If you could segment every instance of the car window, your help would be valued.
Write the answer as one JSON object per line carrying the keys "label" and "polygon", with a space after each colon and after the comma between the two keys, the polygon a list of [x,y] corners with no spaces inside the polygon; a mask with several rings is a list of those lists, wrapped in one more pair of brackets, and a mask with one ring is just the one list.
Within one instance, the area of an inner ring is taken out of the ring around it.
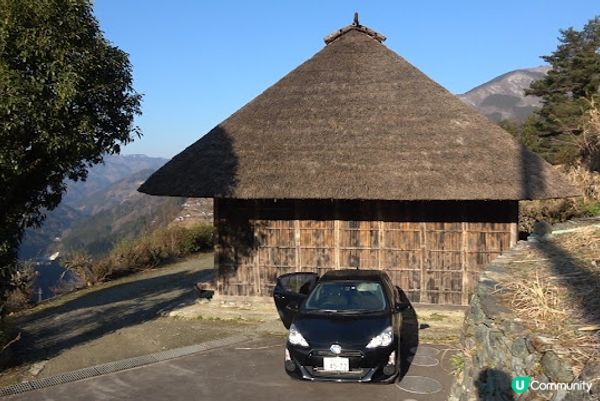
{"label": "car window", "polygon": [[386,309],[387,304],[383,289],[380,283],[369,281],[326,281],[318,284],[309,296],[304,305],[304,310],[321,310],[344,311],[381,311]]}
{"label": "car window", "polygon": [[279,277],[279,285],[287,291],[295,293],[302,294],[306,295],[309,291],[316,278],[314,273],[308,273],[304,274],[300,273],[291,274],[289,275]]}

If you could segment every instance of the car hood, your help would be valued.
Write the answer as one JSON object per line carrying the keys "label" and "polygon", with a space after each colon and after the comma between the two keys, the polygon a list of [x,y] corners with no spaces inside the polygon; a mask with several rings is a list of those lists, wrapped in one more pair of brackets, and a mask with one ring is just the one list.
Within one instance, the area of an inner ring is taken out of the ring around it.
{"label": "car hood", "polygon": [[294,320],[294,324],[298,330],[313,348],[319,348],[323,347],[328,348],[335,343],[340,345],[345,348],[352,347],[356,347],[361,348],[367,345],[372,338],[378,335],[387,327],[391,326],[391,316],[387,313],[382,313],[363,315],[347,314],[314,314],[301,314]]}

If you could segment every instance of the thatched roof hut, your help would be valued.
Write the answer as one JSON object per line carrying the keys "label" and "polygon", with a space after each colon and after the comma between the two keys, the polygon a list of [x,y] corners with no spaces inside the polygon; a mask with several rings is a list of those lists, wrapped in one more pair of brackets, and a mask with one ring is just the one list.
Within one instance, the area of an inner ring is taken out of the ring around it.
{"label": "thatched roof hut", "polygon": [[559,198],[576,194],[567,181],[548,164],[516,142],[508,133],[467,105],[384,45],[382,36],[359,25],[351,25],[326,38],[328,44],[320,51],[232,115],[174,158],[145,182],[139,190],[148,194],[193,197],[227,197],[247,199],[373,199],[396,200],[507,200]]}
{"label": "thatched roof hut", "polygon": [[328,36],[324,48],[167,163],[140,187],[140,191],[154,195],[213,198],[216,232],[215,263],[218,268],[218,291],[231,295],[270,295],[276,275],[296,271],[319,271],[344,268],[386,269],[396,284],[402,287],[412,301],[427,303],[467,304],[481,267],[517,242],[518,200],[559,198],[578,194],[554,168],[516,142],[511,135],[468,106],[381,43],[386,38],[356,22]]}

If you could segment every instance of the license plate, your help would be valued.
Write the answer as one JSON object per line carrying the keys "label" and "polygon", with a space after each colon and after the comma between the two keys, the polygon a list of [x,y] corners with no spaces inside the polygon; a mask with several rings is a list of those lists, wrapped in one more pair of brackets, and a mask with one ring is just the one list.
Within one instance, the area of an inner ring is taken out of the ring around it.
{"label": "license plate", "polygon": [[336,371],[349,372],[349,358],[333,357],[323,357],[323,370],[328,371]]}

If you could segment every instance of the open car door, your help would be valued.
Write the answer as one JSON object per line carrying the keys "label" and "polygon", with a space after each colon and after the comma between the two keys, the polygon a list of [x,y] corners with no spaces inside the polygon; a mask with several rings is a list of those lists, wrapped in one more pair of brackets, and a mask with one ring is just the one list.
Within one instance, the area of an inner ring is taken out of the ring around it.
{"label": "open car door", "polygon": [[286,328],[289,329],[302,301],[306,298],[309,293],[314,287],[319,277],[317,273],[305,272],[296,272],[282,275],[278,277],[273,293],[275,304],[281,320]]}

